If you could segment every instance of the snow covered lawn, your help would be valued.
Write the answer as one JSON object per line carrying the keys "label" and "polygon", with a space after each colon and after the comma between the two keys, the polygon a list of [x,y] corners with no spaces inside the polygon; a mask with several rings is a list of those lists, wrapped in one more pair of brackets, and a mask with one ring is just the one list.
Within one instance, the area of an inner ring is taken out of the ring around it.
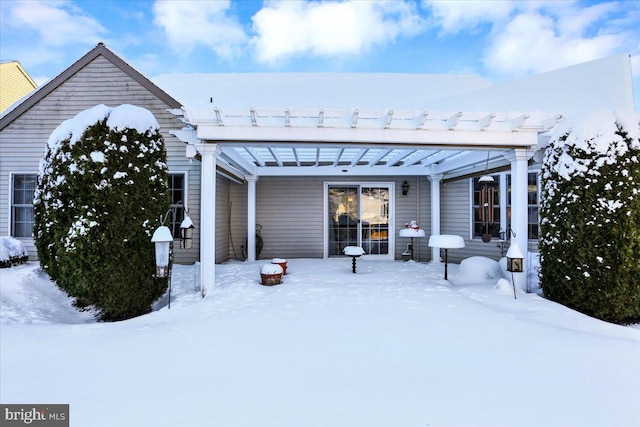
{"label": "snow covered lawn", "polygon": [[459,427],[463,426],[628,427],[640,422],[640,329],[601,322],[520,290],[516,301],[511,287],[493,278],[478,283],[472,269],[461,274],[457,265],[449,265],[450,282],[443,280],[443,265],[358,259],[358,274],[351,273],[351,258],[323,260],[289,259],[287,273],[280,286],[260,286],[259,268],[268,261],[250,263],[234,262],[216,266],[216,286],[203,300],[194,288],[196,267],[175,266],[171,310],[163,300],[156,312],[119,323],[96,323],[89,313],[78,313],[34,263],[0,270],[1,311],[0,316],[1,403],[69,403],[71,426],[98,426],[351,427]]}

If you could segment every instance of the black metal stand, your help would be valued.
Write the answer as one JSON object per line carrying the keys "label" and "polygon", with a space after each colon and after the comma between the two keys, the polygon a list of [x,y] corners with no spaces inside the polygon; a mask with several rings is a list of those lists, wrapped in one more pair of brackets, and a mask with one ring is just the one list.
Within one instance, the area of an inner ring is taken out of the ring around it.
{"label": "black metal stand", "polygon": [[356,256],[352,255],[352,272],[355,273],[356,273],[356,258],[360,257],[358,256],[360,255]]}
{"label": "black metal stand", "polygon": [[445,248],[445,270],[444,279],[447,280],[448,280],[448,249]]}

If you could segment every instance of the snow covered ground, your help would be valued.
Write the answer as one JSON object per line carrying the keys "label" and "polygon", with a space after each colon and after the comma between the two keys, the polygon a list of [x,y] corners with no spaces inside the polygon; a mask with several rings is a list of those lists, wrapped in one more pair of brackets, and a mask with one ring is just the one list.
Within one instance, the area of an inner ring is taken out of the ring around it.
{"label": "snow covered ground", "polygon": [[203,299],[195,289],[197,266],[175,266],[171,309],[166,308],[166,297],[152,314],[117,323],[96,323],[90,313],[78,313],[34,263],[0,270],[1,309],[0,314],[0,402],[5,403],[69,403],[71,426],[98,426],[353,427],[460,427],[464,426],[627,427],[640,424],[640,329],[607,324],[519,290],[517,300],[509,283],[496,277],[484,278],[476,269],[449,264],[449,281],[443,280],[443,264],[359,260],[356,274],[351,273],[351,257],[325,260],[290,259],[282,285],[268,287],[260,285],[259,269],[266,261],[229,263],[216,266],[216,287]]}

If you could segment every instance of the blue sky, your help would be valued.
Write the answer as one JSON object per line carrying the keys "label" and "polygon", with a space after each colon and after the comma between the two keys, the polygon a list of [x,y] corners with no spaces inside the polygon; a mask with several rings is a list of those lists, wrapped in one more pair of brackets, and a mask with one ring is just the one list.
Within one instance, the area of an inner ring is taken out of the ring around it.
{"label": "blue sky", "polygon": [[640,104],[640,0],[611,1],[430,1],[426,0],[382,1],[197,1],[67,1],[3,0],[0,4],[0,59],[18,61],[39,84],[55,76],[101,41],[148,77],[173,72],[354,72],[473,73],[498,83],[624,52],[631,55],[637,111]]}

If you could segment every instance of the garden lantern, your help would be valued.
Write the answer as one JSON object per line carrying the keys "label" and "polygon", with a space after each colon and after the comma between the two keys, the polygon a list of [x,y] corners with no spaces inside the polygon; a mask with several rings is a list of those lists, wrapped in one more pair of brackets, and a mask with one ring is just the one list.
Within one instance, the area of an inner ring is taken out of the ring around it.
{"label": "garden lantern", "polygon": [[506,256],[507,260],[507,271],[514,273],[519,273],[523,272],[523,261],[524,257],[521,252],[519,248],[516,244],[512,244],[507,252]]}
{"label": "garden lantern", "polygon": [[170,230],[167,226],[162,225],[156,229],[151,240],[155,244],[156,266],[156,277],[161,278],[169,277],[169,266],[171,247],[173,241],[173,237]]}
{"label": "garden lantern", "polygon": [[189,216],[186,214],[180,226],[180,237],[181,235],[180,248],[183,249],[190,249],[192,246],[192,239],[194,227],[193,223]]}
{"label": "garden lantern", "polygon": [[517,299],[516,293],[515,282],[513,275],[513,273],[523,273],[523,263],[524,257],[521,252],[518,246],[514,242],[510,247],[506,254],[507,264],[507,271],[511,272],[513,289],[514,291],[514,299]]}

